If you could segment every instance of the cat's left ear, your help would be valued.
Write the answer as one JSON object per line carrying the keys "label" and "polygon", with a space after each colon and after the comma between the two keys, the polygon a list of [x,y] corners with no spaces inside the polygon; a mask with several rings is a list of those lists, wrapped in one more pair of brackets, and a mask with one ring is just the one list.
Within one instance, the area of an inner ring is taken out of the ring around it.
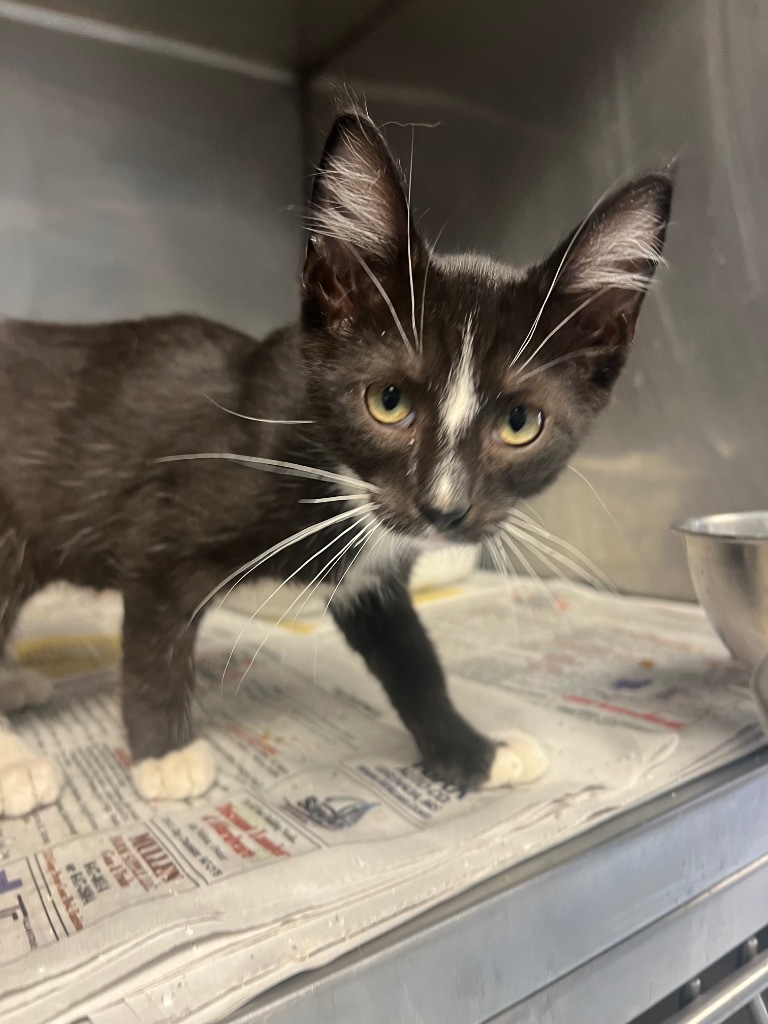
{"label": "cat's left ear", "polygon": [[656,269],[663,261],[662,254],[671,206],[674,168],[670,167],[633,180],[604,199],[587,218],[558,248],[540,269],[542,289],[552,288],[551,302],[562,319],[562,309],[570,313],[568,330],[562,332],[563,341],[569,337],[581,348],[592,344],[617,357],[612,363],[618,372],[632,340],[639,311]]}
{"label": "cat's left ear", "polygon": [[356,111],[340,116],[332,127],[315,177],[311,205],[310,235],[302,278],[305,322],[332,330],[350,319],[357,319],[389,302],[399,306],[410,286],[411,274],[424,249],[413,226],[400,170],[381,133],[367,116]]}

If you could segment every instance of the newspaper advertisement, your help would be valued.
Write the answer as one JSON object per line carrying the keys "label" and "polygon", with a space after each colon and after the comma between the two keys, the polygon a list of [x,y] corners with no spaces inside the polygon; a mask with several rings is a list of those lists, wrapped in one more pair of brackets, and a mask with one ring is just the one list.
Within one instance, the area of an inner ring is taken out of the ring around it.
{"label": "newspaper advertisement", "polygon": [[756,749],[764,743],[743,669],[733,663],[698,608],[684,604],[611,596],[571,583],[506,582],[491,573],[477,573],[470,581],[420,596],[420,612],[443,661],[454,702],[476,727],[495,737],[520,729],[541,741],[551,761],[545,776],[527,786],[462,795],[421,772],[417,751],[380,688],[322,612],[276,623],[225,608],[209,613],[199,639],[196,727],[214,746],[219,771],[213,788],[197,800],[148,804],[132,788],[117,689],[121,605],[118,597],[53,588],[25,608],[14,645],[18,658],[57,679],[51,703],[15,714],[12,726],[32,747],[57,759],[66,780],[60,801],[23,819],[0,820],[0,1018],[6,1024],[89,1020],[93,1023],[203,1021],[222,1016],[292,974],[326,961],[513,864],[641,801]]}

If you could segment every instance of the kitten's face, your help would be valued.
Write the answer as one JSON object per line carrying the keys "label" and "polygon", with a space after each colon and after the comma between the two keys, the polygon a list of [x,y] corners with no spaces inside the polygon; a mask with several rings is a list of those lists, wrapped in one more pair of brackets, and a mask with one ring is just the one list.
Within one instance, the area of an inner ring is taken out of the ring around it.
{"label": "kitten's face", "polygon": [[541,491],[560,473],[606,401],[627,354],[644,291],[660,258],[671,195],[670,176],[658,173],[639,180],[607,199],[549,259],[521,274],[486,259],[430,255],[412,227],[397,167],[373,124],[355,114],[339,119],[331,134],[314,187],[316,228],[310,241],[304,275],[303,344],[312,411],[338,461],[378,489],[373,497],[381,523],[412,538],[476,542],[492,536],[519,500]]}

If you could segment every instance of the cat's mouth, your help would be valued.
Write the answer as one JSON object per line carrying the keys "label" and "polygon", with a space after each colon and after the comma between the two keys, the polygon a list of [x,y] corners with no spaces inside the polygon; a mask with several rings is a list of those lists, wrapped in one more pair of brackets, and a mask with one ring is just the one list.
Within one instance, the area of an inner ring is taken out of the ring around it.
{"label": "cat's mouth", "polygon": [[422,536],[417,541],[419,547],[425,550],[438,550],[456,546],[465,545],[470,542],[457,537],[454,535],[447,535],[436,529],[428,527]]}
{"label": "cat's mouth", "polygon": [[369,508],[366,515],[388,533],[409,546],[429,550],[482,545],[496,537],[502,524],[517,502],[515,498],[507,498],[502,506],[489,504],[480,498],[474,501],[428,504],[421,493],[398,493],[397,489],[385,482],[376,484],[376,491],[371,496]]}
{"label": "cat's mouth", "polygon": [[485,526],[474,521],[436,525],[416,509],[409,514],[398,514],[381,506],[377,511],[377,518],[382,526],[390,533],[420,549],[427,550],[434,550],[476,545],[482,543],[492,532]]}

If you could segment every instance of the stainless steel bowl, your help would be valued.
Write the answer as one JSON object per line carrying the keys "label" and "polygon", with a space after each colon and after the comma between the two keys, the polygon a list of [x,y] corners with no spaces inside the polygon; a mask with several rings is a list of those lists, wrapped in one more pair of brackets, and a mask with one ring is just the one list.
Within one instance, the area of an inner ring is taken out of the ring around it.
{"label": "stainless steel bowl", "polygon": [[685,539],[690,574],[697,597],[714,627],[735,658],[753,670],[752,685],[764,725],[768,730],[768,511],[716,515],[689,519],[672,527]]}

